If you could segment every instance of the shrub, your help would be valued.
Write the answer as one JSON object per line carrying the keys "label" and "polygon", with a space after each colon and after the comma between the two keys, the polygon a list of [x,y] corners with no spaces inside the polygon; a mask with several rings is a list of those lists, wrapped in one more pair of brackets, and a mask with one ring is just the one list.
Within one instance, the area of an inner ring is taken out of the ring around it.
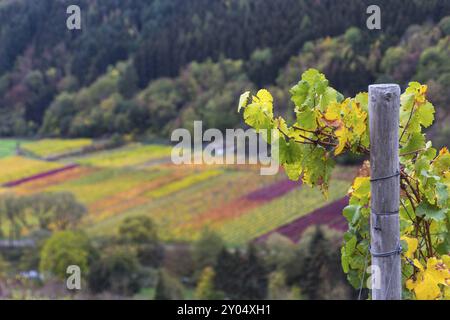
{"label": "shrub", "polygon": [[115,294],[128,296],[132,295],[140,290],[140,281],[141,271],[135,252],[125,247],[117,247],[108,251],[97,261],[92,266],[88,281],[89,287],[93,293],[100,293],[105,291],[109,291]]}
{"label": "shrub", "polygon": [[157,243],[158,239],[156,228],[152,220],[145,216],[138,216],[134,217],[129,217],[124,220],[119,227],[119,239],[125,243],[132,244],[138,244]]}
{"label": "shrub", "polygon": [[42,249],[39,268],[42,273],[60,278],[61,279],[65,279],[67,275],[66,272],[68,266],[73,265],[77,265],[83,274],[88,274],[90,258],[93,254],[93,250],[90,244],[89,240],[85,234],[79,232],[69,231],[62,231],[54,234],[46,241]]}
{"label": "shrub", "polygon": [[300,288],[297,286],[293,286],[291,289],[286,283],[286,277],[283,271],[275,271],[269,275],[268,288],[268,299],[273,300],[299,300],[303,298],[301,292]]}
{"label": "shrub", "polygon": [[152,267],[158,267],[162,261],[163,255],[163,247],[159,244],[156,226],[150,218],[145,216],[137,216],[135,217],[130,217],[125,219],[119,227],[119,241],[124,244],[131,246],[136,250],[138,260],[142,265]]}
{"label": "shrub", "polygon": [[154,300],[179,300],[183,298],[183,288],[180,282],[175,278],[171,276],[168,272],[163,269],[161,269],[159,273],[158,282],[156,288]]}
{"label": "shrub", "polygon": [[352,27],[346,30],[344,37],[345,39],[352,47],[354,47],[361,43],[363,39],[363,37],[360,29],[359,29],[355,27]]}
{"label": "shrub", "polygon": [[216,291],[214,285],[215,272],[213,268],[207,266],[203,271],[199,279],[196,289],[195,293],[195,297],[200,300],[216,300],[223,299],[224,296],[223,293]]}
{"label": "shrub", "polygon": [[439,26],[442,30],[445,35],[450,35],[450,16],[447,16],[440,21]]}
{"label": "shrub", "polygon": [[295,244],[291,240],[284,236],[277,233],[273,233],[262,246],[264,253],[264,259],[267,265],[270,270],[278,270],[282,269],[294,258],[295,254]]}
{"label": "shrub", "polygon": [[212,231],[205,229],[202,233],[198,241],[194,244],[193,251],[193,257],[195,265],[197,270],[202,270],[210,265],[212,267],[216,265],[217,259],[218,256],[223,249],[225,245],[222,239],[219,235]]}

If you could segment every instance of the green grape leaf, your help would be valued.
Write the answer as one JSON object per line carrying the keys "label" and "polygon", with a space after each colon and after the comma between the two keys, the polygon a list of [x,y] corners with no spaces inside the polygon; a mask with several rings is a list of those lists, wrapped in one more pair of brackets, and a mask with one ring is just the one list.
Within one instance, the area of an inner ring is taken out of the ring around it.
{"label": "green grape leaf", "polygon": [[430,102],[428,102],[421,106],[420,106],[416,112],[420,123],[423,127],[427,128],[427,127],[431,126],[434,121],[434,116],[435,110],[433,106]]}
{"label": "green grape leaf", "polygon": [[341,247],[341,262],[342,268],[345,274],[349,272],[349,258],[345,251],[345,247]]}
{"label": "green grape leaf", "polygon": [[248,125],[252,127],[257,131],[261,129],[270,129],[271,127],[271,118],[264,111],[261,107],[261,105],[257,103],[252,103],[247,106],[244,111],[244,120]]}
{"label": "green grape leaf", "polygon": [[297,107],[298,106],[302,106],[306,99],[308,95],[309,91],[309,86],[308,82],[304,81],[299,81],[297,85],[293,86],[290,91],[291,95],[291,99]]}
{"label": "green grape leaf", "polygon": [[355,100],[360,106],[363,111],[368,112],[368,93],[364,92],[365,93],[359,93],[355,96]]}
{"label": "green grape leaf", "polygon": [[434,206],[427,202],[424,202],[420,203],[416,210],[416,212],[417,216],[424,217],[430,220],[430,219],[436,221],[442,221],[446,219],[446,214],[448,210],[448,208],[441,209],[435,206]]}
{"label": "green grape leaf", "polygon": [[435,175],[426,170],[421,170],[420,174],[424,177],[425,177],[434,181],[434,182],[442,180],[441,179],[441,177],[437,175]]}
{"label": "green grape leaf", "polygon": [[[359,289],[359,288],[361,281],[361,275],[355,270],[350,270],[347,274],[347,279],[349,282],[355,289]],[[363,283],[364,285],[364,282]]]}
{"label": "green grape leaf", "polygon": [[317,128],[317,119],[315,111],[311,109],[307,109],[303,111],[301,111],[296,113],[297,117],[297,125],[301,128],[307,130],[316,130]]}
{"label": "green grape leaf", "polygon": [[430,159],[429,161],[426,157],[420,156],[419,156],[416,161],[414,165],[415,169],[416,172],[420,173],[423,171],[427,173],[430,167]]}
{"label": "green grape leaf", "polygon": [[[414,132],[410,137],[406,145],[400,151],[401,154],[405,154],[413,152],[421,149],[425,147],[425,139],[424,135],[418,132]],[[405,158],[413,157],[413,155],[406,155]]]}
{"label": "green grape leaf", "polygon": [[286,174],[290,180],[296,181],[299,180],[300,177],[302,173],[302,167],[300,163],[290,163],[292,164],[287,163],[283,165],[285,166],[284,167]]}
{"label": "green grape leaf", "polygon": [[327,195],[328,182],[335,164],[332,158],[327,156],[326,150],[321,147],[316,146],[312,147],[308,145],[310,151],[305,152],[302,161],[304,173],[303,178],[304,183],[310,186],[314,186],[319,185],[321,188],[325,196]]}
{"label": "green grape leaf", "polygon": [[447,254],[450,252],[450,235],[449,237],[447,233],[447,236],[443,239],[446,239],[438,245],[437,248],[437,252],[442,255]]}
{"label": "green grape leaf", "polygon": [[337,92],[333,89],[328,87],[328,81],[323,74],[314,69],[309,69],[302,74],[302,78],[290,91],[291,95],[291,99],[297,107],[307,107],[310,109],[314,109],[318,104],[322,109],[327,105],[327,101],[330,102],[337,99]]}
{"label": "green grape leaf", "polygon": [[350,224],[354,225],[358,223],[358,222],[361,217],[361,210],[360,212],[361,206],[357,205],[350,205],[346,207],[345,207],[343,211],[343,214],[344,216]]}
{"label": "green grape leaf", "polygon": [[357,241],[356,236],[353,236],[352,238],[345,243],[345,251],[348,256],[351,256],[355,250],[356,248]]}
{"label": "green grape leaf", "polygon": [[447,206],[447,202],[449,198],[449,191],[447,185],[442,183],[437,183],[436,186],[436,192],[437,204],[440,208],[444,208]]}
{"label": "green grape leaf", "polygon": [[359,255],[353,255],[351,258],[349,263],[351,268],[354,269],[363,269],[365,264],[365,260],[363,256]]}
{"label": "green grape leaf", "polygon": [[295,163],[300,163],[302,159],[303,152],[302,149],[302,145],[299,144],[293,141],[286,142],[284,138],[282,136],[279,141],[279,158],[280,164],[284,164],[286,163],[290,164]]}
{"label": "green grape leaf", "polygon": [[338,94],[336,90],[330,87],[326,87],[325,91],[320,100],[320,109],[321,111],[325,111],[326,107],[333,102],[336,102],[337,100],[337,94]]}
{"label": "green grape leaf", "polygon": [[406,118],[402,120],[404,120],[404,124],[406,124],[408,118],[414,105],[414,99],[415,95],[410,93],[406,93],[402,94],[400,99],[401,103],[401,111],[404,116],[406,116]]}

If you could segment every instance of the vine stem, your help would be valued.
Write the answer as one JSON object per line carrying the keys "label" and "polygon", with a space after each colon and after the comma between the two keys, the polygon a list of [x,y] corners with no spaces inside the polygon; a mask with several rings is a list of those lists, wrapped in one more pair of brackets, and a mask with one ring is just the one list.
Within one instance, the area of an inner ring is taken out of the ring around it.
{"label": "vine stem", "polygon": [[416,199],[416,202],[419,203],[421,202],[421,198],[420,195],[416,189],[412,186],[410,180],[409,182],[409,178],[411,178],[403,169],[401,172],[401,176],[406,183],[407,183],[414,195]]}
{"label": "vine stem", "polygon": [[422,149],[415,150],[413,151],[400,154],[400,158],[401,157],[409,155],[418,153],[425,150],[424,148],[420,148]]}
{"label": "vine stem", "polygon": [[404,128],[400,137],[399,142],[401,143],[403,137],[409,125],[411,120],[414,113],[414,111],[416,103],[414,102],[413,106],[412,107],[411,112],[409,116],[408,120]]}

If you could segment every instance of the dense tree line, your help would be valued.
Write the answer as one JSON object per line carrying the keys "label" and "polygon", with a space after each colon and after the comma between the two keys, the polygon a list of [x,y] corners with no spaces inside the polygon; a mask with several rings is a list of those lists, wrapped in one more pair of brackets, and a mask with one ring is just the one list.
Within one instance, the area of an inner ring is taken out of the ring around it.
{"label": "dense tree line", "polygon": [[[381,61],[387,49],[398,45],[409,25],[427,22],[437,23],[450,8],[450,2],[434,0],[390,0],[378,1],[382,11],[382,31],[370,31],[365,28],[367,6],[372,3],[367,0],[336,1],[332,0],[285,0],[276,2],[268,0],[175,0],[51,1],[15,1],[4,2],[0,7],[0,135],[30,135],[38,133],[49,135],[97,137],[114,133],[157,134],[165,136],[167,131],[175,125],[183,125],[183,119],[208,118],[207,123],[221,128],[237,121],[234,117],[223,123],[234,107],[235,91],[246,90],[249,85],[259,86],[293,82],[294,76],[282,76],[296,58],[302,67],[313,64],[327,74],[334,86],[345,92],[354,92],[379,77]],[[227,59],[235,61],[234,74],[218,76],[227,87],[222,89],[216,80],[186,92],[190,85],[185,77],[200,81],[195,75],[196,69],[218,69],[213,65]],[[65,28],[66,9],[69,4],[78,4],[82,11],[82,30],[70,31]],[[337,41],[319,46],[312,45],[316,39],[341,39],[340,34],[346,34],[343,43]],[[94,91],[106,81],[110,81],[108,94]],[[381,65],[388,75],[391,71],[392,58]],[[110,80],[112,69],[120,70],[115,80]],[[389,54],[400,55],[401,49],[392,49]],[[225,111],[227,115],[215,116],[216,111]],[[401,11],[391,10],[394,1]],[[401,74],[402,80],[416,72]],[[170,93],[181,84],[180,93]],[[168,101],[161,100],[169,94]],[[422,71],[421,76],[430,77]],[[442,53],[446,53],[444,44]]]}

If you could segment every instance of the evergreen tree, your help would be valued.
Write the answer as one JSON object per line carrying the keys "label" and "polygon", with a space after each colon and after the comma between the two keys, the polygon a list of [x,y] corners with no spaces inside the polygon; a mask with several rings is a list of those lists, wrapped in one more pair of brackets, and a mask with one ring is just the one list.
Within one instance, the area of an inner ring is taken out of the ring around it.
{"label": "evergreen tree", "polygon": [[230,252],[227,250],[222,250],[221,254],[219,255],[216,268],[215,287],[219,290],[223,291],[228,298],[233,299],[265,299],[267,292],[267,272],[263,262],[258,255],[255,248],[250,245],[246,253],[238,252],[240,251]]}
{"label": "evergreen tree", "polygon": [[339,251],[339,235],[334,232],[323,227],[312,227],[304,233],[298,247],[294,258],[288,263],[284,269],[288,285],[301,287],[302,294],[305,298],[314,300],[323,299],[348,299],[353,298],[355,293],[353,289],[348,285],[341,267]]}

